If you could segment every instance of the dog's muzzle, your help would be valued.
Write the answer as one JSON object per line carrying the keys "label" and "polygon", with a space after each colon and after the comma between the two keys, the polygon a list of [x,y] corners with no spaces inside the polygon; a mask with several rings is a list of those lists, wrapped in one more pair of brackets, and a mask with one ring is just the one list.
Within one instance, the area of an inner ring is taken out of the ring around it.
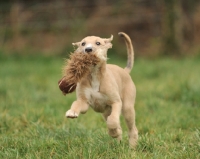
{"label": "dog's muzzle", "polygon": [[88,53],[92,52],[92,47],[87,47],[86,49],[85,47],[85,52]]}

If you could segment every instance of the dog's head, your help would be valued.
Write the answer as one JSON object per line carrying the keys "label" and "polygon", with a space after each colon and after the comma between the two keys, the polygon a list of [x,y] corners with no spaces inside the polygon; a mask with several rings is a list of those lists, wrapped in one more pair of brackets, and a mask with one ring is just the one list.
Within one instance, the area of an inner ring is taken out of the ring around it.
{"label": "dog's head", "polygon": [[91,53],[95,53],[97,56],[98,57],[102,60],[106,61],[107,59],[107,50],[110,48],[112,48],[112,44],[111,42],[113,39],[113,35],[111,35],[111,37],[107,39],[106,38],[102,38],[94,36],[89,36],[80,41],[81,42],[72,43],[73,45],[78,47],[75,52]]}

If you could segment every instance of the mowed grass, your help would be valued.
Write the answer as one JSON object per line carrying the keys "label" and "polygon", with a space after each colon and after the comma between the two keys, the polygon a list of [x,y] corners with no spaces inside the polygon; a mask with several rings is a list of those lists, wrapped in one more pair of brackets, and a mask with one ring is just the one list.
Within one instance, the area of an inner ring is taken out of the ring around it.
{"label": "mowed grass", "polygon": [[[135,107],[136,113],[136,122],[139,132],[139,137],[138,144],[135,150],[129,148],[128,143],[127,128],[122,117],[121,122],[123,129],[123,141],[120,143],[108,136],[106,126],[101,115],[90,109],[86,114],[80,116],[74,120],[65,118],[65,112],[70,108],[71,104],[75,99],[75,93],[65,96],[63,96],[58,87],[57,82],[61,77],[61,68],[64,62],[63,57],[40,57],[39,55],[31,57],[16,57],[0,56],[0,158],[43,158],[94,159],[99,158],[104,159],[159,158],[178,158],[182,159],[187,158],[200,158],[200,58],[196,58],[174,59],[164,58],[152,60],[148,59],[136,59],[131,75],[137,87],[137,95]],[[126,65],[126,59],[111,57],[108,63],[114,63],[123,67]]]}

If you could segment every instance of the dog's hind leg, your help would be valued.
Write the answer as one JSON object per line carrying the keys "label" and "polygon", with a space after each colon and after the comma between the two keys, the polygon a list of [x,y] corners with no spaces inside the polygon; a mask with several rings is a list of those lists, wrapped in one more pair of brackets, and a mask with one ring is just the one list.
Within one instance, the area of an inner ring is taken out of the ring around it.
{"label": "dog's hind leg", "polygon": [[108,129],[108,132],[111,137],[116,138],[119,140],[117,141],[121,141],[122,137],[122,130],[120,124],[120,119],[119,119],[121,111],[121,103],[115,103],[113,107],[113,104],[111,109],[111,107],[106,110],[103,114],[103,116],[106,121]]}
{"label": "dog's hind leg", "polygon": [[135,100],[132,96],[132,98],[128,97],[130,98],[127,97],[124,101],[122,111],[123,116],[124,116],[128,129],[129,133],[128,132],[129,137],[129,141],[130,147],[134,148],[136,146],[138,138],[138,132],[137,128],[135,124],[135,115],[134,104]]}

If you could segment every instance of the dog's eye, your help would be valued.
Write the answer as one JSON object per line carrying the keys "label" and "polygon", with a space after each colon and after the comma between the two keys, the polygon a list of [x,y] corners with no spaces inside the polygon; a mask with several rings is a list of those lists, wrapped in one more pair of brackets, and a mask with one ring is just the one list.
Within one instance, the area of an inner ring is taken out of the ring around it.
{"label": "dog's eye", "polygon": [[85,42],[84,42],[80,45],[85,46]]}
{"label": "dog's eye", "polygon": [[100,42],[96,42],[96,45],[100,45]]}

